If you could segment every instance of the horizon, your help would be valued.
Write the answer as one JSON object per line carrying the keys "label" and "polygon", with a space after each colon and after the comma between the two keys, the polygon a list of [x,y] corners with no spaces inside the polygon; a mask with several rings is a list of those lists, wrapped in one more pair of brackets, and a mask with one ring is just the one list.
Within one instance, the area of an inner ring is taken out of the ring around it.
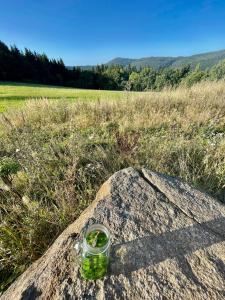
{"label": "horizon", "polygon": [[[115,59],[129,59],[136,60],[148,58],[160,58],[158,57],[166,58],[170,57],[174,58],[191,57],[196,55],[200,55],[209,53],[213,53],[225,51],[225,49],[217,49],[219,50],[206,51],[208,52],[195,53],[188,55],[166,56],[160,56],[154,55],[154,56],[136,57],[121,57],[123,56],[114,57],[105,62],[99,63],[99,65],[104,64],[106,64],[111,61]],[[79,67],[92,66],[92,65],[85,64],[81,65],[69,65],[65,64],[65,66],[71,67],[75,66]],[[8,46],[8,47],[13,46],[18,46],[14,43],[15,44],[8,44],[3,41],[0,40],[2,42]],[[23,49],[18,49],[23,51],[26,48],[32,51],[33,52],[37,51],[34,49],[30,49],[30,48],[25,46]],[[45,52],[38,52],[40,54],[46,54],[49,58],[48,54]],[[57,57],[59,58],[54,57],[50,57],[52,59],[59,59],[63,57]],[[96,65],[98,65],[97,63]],[[95,66],[94,64],[93,66]]]}
{"label": "horizon", "polygon": [[190,56],[210,52],[225,50],[225,39],[224,35],[225,27],[225,3],[220,0],[185,1],[169,1],[163,0],[150,2],[146,0],[139,1],[135,0],[131,3],[127,1],[105,1],[101,0],[96,3],[90,1],[68,0],[64,3],[58,0],[39,1],[39,2],[24,0],[21,4],[14,0],[9,3],[3,3],[0,13],[0,39],[9,46],[14,44],[20,49],[28,48],[39,53],[44,53],[51,58],[62,58],[66,66],[80,66],[93,65],[105,63],[117,57],[135,59],[150,57],[167,57]]}

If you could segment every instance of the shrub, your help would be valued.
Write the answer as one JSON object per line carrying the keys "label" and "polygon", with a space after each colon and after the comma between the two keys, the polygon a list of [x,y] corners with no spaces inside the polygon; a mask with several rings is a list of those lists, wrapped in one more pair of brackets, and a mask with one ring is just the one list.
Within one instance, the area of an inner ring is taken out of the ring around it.
{"label": "shrub", "polygon": [[195,84],[207,78],[207,73],[205,71],[201,70],[199,65],[197,66],[196,66],[195,70],[188,75],[188,76],[181,81],[188,87],[190,87]]}
{"label": "shrub", "polygon": [[1,158],[0,159],[0,177],[5,178],[5,177],[9,177],[10,175],[15,174],[19,171],[20,167],[19,163],[14,159],[9,157],[3,157]]}
{"label": "shrub", "polygon": [[210,73],[210,78],[213,80],[219,80],[224,78],[225,76],[225,60],[223,60],[216,65],[211,68]]}

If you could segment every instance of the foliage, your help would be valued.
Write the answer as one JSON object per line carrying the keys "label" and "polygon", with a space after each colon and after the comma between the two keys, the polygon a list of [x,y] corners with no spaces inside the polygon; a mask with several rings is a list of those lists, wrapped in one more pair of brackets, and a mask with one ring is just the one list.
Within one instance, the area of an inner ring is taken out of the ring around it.
{"label": "foliage", "polygon": [[201,70],[199,65],[198,65],[193,72],[189,73],[187,77],[183,79],[183,82],[189,87],[190,87],[195,84],[199,82],[204,79],[206,79],[208,75],[207,72]]}
{"label": "foliage", "polygon": [[211,70],[210,71],[210,78],[213,80],[219,80],[225,78],[225,60],[222,61],[217,64],[218,65],[213,66]]}
{"label": "foliage", "polygon": [[8,157],[0,157],[0,177],[5,177],[9,176],[18,172],[20,167],[17,161],[12,158]]}

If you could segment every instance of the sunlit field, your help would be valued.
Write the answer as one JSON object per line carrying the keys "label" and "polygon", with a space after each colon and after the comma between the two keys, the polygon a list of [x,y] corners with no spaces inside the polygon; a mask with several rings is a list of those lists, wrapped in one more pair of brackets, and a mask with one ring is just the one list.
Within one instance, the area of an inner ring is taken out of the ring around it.
{"label": "sunlit field", "polygon": [[[59,87],[30,84],[5,82],[0,82],[0,112],[4,111],[10,107],[19,107],[24,104],[24,100],[45,98],[50,99],[57,99],[74,101],[79,100],[87,101],[100,100],[118,100],[127,97],[127,93],[120,91],[108,91],[80,89]],[[134,95],[138,93],[133,92],[129,94]]]}

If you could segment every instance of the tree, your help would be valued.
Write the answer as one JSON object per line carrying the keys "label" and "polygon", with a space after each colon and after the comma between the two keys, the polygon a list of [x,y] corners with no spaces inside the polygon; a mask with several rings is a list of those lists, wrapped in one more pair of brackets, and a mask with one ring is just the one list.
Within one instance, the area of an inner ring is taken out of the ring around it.
{"label": "tree", "polygon": [[188,76],[182,81],[185,85],[189,87],[196,83],[201,82],[199,81],[203,80],[207,78],[207,72],[204,71],[200,69],[200,65],[197,65],[193,72],[190,72]]}
{"label": "tree", "polygon": [[10,51],[8,47],[2,42],[0,40],[0,80],[10,80],[9,77],[9,68],[11,63],[10,58]]}
{"label": "tree", "polygon": [[141,90],[153,90],[155,87],[156,73],[157,73],[154,69],[150,68],[143,68],[140,72],[140,78],[139,78],[141,86]]}
{"label": "tree", "polygon": [[177,87],[181,82],[189,86],[204,79],[209,78],[214,80],[218,80],[225,77],[225,60],[216,65],[210,70],[204,71],[198,66],[192,71],[189,64],[178,68],[165,68],[158,70],[148,67],[136,69],[137,67],[130,65],[127,68],[120,65],[107,66],[109,65],[98,65],[95,67],[83,69],[78,67],[70,69],[65,66],[62,59],[49,59],[45,53],[40,54],[27,48],[23,51],[14,46],[9,47],[0,41],[0,80],[16,81],[69,86],[80,88],[98,89],[143,91],[150,90],[160,90],[166,87]]}
{"label": "tree", "polygon": [[130,74],[129,78],[130,86],[131,86],[131,90],[136,91],[141,91],[141,84],[140,77],[140,73],[134,71]]}
{"label": "tree", "polygon": [[219,80],[225,78],[225,60],[220,61],[217,65],[213,66],[210,72],[210,79],[215,80]]}

